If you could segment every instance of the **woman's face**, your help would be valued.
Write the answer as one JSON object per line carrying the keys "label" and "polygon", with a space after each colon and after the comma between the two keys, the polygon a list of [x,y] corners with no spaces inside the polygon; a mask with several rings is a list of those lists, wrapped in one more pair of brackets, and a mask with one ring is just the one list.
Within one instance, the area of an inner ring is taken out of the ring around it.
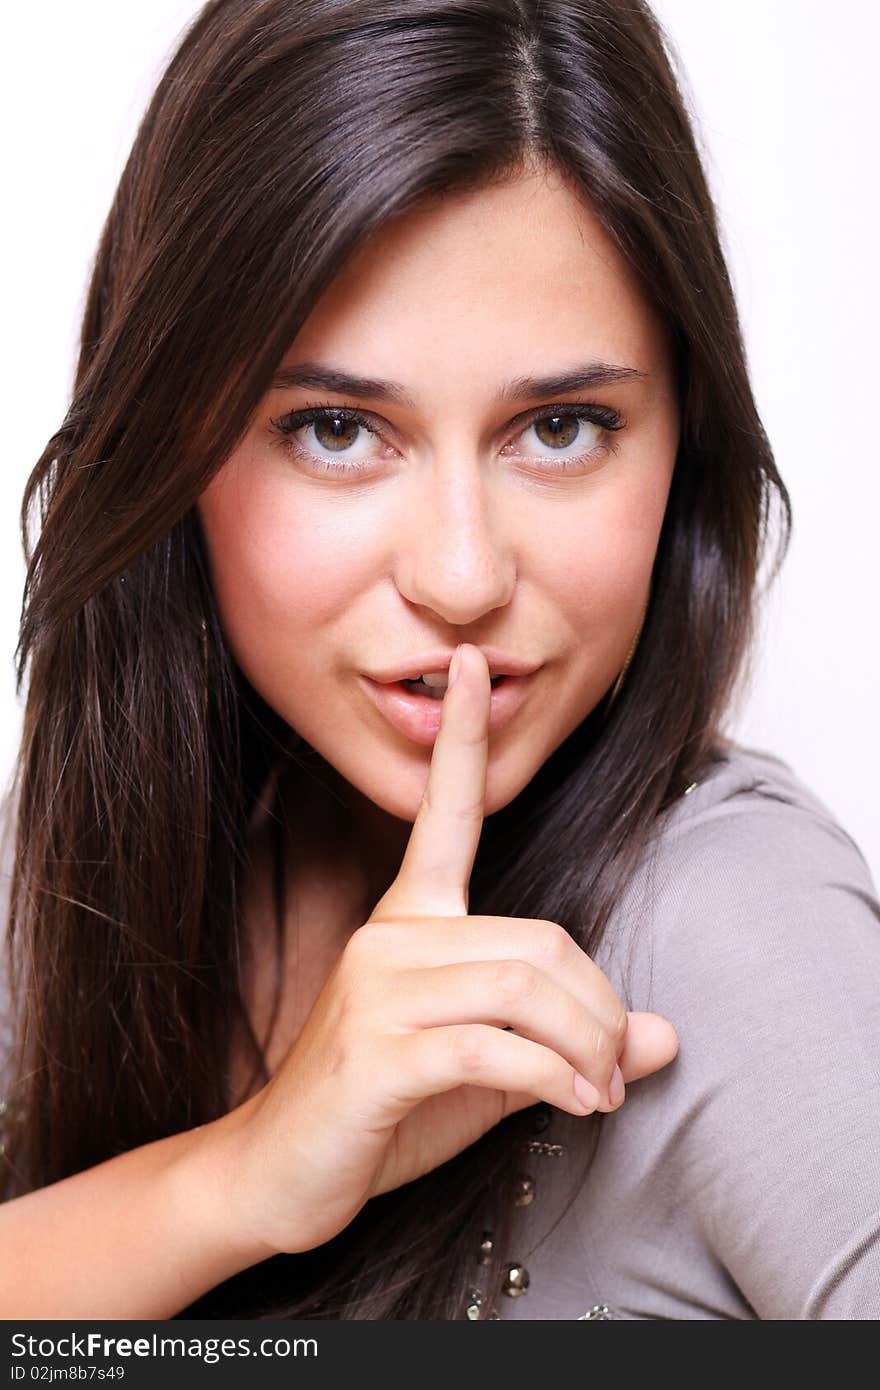
{"label": "woman's face", "polygon": [[[385,228],[354,258],[315,307],[280,365],[393,382],[397,399],[377,391],[283,385],[267,393],[242,440],[198,500],[218,605],[229,647],[256,691],[359,793],[392,816],[414,821],[425,785],[432,745],[403,733],[376,705],[366,678],[465,642],[501,650],[535,667],[514,716],[490,735],[486,814],[506,806],[607,692],[621,669],[643,613],[678,445],[677,393],[668,337],[624,261],[591,212],[556,174],[534,172],[494,189],[436,199]],[[360,417],[301,423],[286,437],[275,422],[316,403],[359,412]],[[542,387],[524,380],[592,372],[595,384]],[[619,379],[600,379],[610,365]]]}

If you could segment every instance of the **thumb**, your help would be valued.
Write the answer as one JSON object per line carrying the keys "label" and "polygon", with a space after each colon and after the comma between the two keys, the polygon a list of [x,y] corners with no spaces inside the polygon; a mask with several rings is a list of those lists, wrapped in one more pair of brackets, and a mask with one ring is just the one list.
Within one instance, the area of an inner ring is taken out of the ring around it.
{"label": "thumb", "polygon": [[629,1012],[628,1017],[628,1027],[624,1046],[618,1060],[625,1083],[659,1071],[675,1058],[679,1049],[679,1038],[673,1025],[659,1014],[647,1012]]}

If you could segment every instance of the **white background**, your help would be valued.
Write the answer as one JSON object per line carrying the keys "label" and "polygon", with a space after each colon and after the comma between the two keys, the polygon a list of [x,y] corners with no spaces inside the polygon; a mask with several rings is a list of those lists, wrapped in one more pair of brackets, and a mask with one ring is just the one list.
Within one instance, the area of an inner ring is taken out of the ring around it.
{"label": "white background", "polygon": [[[782,756],[828,805],[859,844],[880,880],[878,602],[880,592],[878,455],[873,407],[878,289],[876,221],[877,54],[880,6],[872,0],[838,0],[831,20],[825,0],[655,0],[654,8],[680,52],[742,312],[756,398],[795,508],[793,549],[767,606],[755,679],[730,727],[740,740]],[[119,5],[117,0],[50,0],[36,7],[15,6],[6,20],[7,43],[2,102],[6,136],[7,204],[0,235],[6,272],[4,453],[0,482],[0,773],[6,781],[22,725],[13,668],[24,573],[17,518],[26,477],[67,407],[87,276],[100,229],[144,107],[180,31],[199,7],[181,0]]]}

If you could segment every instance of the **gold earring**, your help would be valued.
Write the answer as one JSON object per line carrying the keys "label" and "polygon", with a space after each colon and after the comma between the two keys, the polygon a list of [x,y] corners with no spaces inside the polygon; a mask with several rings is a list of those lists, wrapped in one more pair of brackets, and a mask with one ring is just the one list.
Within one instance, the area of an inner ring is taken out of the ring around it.
{"label": "gold earring", "polygon": [[649,598],[642,615],[640,623],[627,655],[624,663],[609,697],[606,707],[606,713],[615,701],[623,684],[624,678],[633,658],[642,633],[650,601],[650,592]]}

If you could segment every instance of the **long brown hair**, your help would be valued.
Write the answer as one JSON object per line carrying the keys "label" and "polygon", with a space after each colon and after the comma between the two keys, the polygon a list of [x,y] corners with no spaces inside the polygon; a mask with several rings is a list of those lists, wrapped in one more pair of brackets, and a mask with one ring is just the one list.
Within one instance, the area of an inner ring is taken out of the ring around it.
{"label": "long brown hair", "polygon": [[[724,715],[750,650],[760,562],[779,506],[779,560],[790,534],[790,505],[756,409],[713,207],[665,37],[646,3],[613,0],[209,0],[184,34],[144,116],[101,236],[88,293],[71,404],[29,477],[20,513],[27,574],[17,654],[18,691],[30,663],[22,742],[13,780],[17,804],[8,932],[16,1069],[6,1117],[2,1195],[29,1192],[134,1147],[214,1119],[228,1110],[230,1033],[243,1012],[240,988],[240,889],[253,801],[271,773],[297,756],[297,737],[249,685],[223,642],[194,502],[247,428],[277,366],[318,297],[372,232],[427,197],[486,186],[537,160],[552,163],[574,181],[637,273],[674,337],[683,427],[643,633],[619,698],[590,713],[511,804],[486,820],[471,882],[470,912],[555,919],[591,954],[662,817],[715,752]],[[420,1319],[459,1317],[474,1270],[474,1223],[489,1210],[497,1240],[485,1287],[497,1291],[507,1249],[512,1143],[526,1131],[532,1109],[511,1116],[445,1165],[367,1204],[345,1231],[314,1252],[274,1258],[223,1283],[185,1314]]]}

